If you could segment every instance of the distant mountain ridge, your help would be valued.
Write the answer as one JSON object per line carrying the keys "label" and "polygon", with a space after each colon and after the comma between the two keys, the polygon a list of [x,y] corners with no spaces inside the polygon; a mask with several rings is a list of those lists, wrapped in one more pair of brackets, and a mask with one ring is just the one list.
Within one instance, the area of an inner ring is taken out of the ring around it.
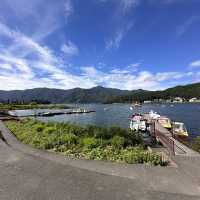
{"label": "distant mountain ridge", "polygon": [[85,89],[77,88],[66,90],[61,89],[39,88],[23,90],[18,90],[6,91],[0,90],[0,102],[8,102],[8,101],[12,102],[16,101],[17,102],[29,102],[36,101],[40,102],[57,103],[100,103],[123,102],[130,102],[134,100],[140,101],[156,99],[157,98],[167,99],[167,98],[179,96],[179,97],[188,98],[196,97],[200,98],[200,83],[193,84],[182,86],[178,86],[161,91],[149,91],[138,89],[140,90],[132,90],[134,91],[116,89],[112,88],[107,88],[100,86],[94,87],[90,89]]}

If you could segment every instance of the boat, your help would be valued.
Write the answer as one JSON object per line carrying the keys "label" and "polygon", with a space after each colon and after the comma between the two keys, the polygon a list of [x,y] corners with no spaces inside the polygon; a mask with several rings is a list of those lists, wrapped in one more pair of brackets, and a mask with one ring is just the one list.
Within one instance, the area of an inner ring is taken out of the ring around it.
{"label": "boat", "polygon": [[149,113],[149,117],[152,119],[159,119],[157,118],[161,117],[158,113],[153,111],[152,109]]}
{"label": "boat", "polygon": [[181,136],[188,137],[189,136],[188,132],[184,123],[180,122],[173,122],[173,126],[172,131],[173,131],[173,135],[177,136]]}
{"label": "boat", "polygon": [[133,104],[132,102],[132,107],[141,107],[142,105],[142,104],[138,102],[134,102]]}
{"label": "boat", "polygon": [[130,129],[134,131],[146,131],[147,127],[146,126],[146,122],[143,118],[141,114],[136,114],[132,115],[132,117],[130,123]]}
{"label": "boat", "polygon": [[160,123],[164,128],[171,129],[172,128],[172,124],[170,119],[164,116],[161,116],[163,117],[159,117],[157,120],[159,124]]}

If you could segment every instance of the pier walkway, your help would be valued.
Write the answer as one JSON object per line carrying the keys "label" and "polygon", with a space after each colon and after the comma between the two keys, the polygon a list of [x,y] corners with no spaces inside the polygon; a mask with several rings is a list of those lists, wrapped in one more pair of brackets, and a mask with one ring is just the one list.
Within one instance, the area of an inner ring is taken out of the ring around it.
{"label": "pier walkway", "polygon": [[172,137],[172,133],[161,125],[161,124],[156,121],[158,120],[152,120],[148,114],[145,114],[144,117],[151,125],[151,129],[150,131],[152,136],[156,137],[168,150],[170,154],[174,155],[189,156],[200,156],[200,154],[197,152],[191,149],[174,138]]}
{"label": "pier walkway", "polygon": [[194,156],[199,156],[200,154],[195,151],[191,149],[174,138],[173,138],[171,133],[156,121],[155,122],[155,133],[154,133],[157,138],[158,136],[158,138],[162,144],[168,148],[174,155]]}

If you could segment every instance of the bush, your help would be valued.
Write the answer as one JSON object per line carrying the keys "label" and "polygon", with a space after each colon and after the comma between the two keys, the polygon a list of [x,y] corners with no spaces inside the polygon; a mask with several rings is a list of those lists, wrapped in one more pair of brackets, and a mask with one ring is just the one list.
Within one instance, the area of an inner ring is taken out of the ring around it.
{"label": "bush", "polygon": [[199,136],[195,138],[192,144],[192,148],[197,151],[200,152],[200,136]]}
{"label": "bush", "polygon": [[37,124],[39,125],[35,125],[35,130],[38,132],[42,132],[44,130],[45,126],[41,124]]}
{"label": "bush", "polygon": [[82,145],[87,148],[90,149],[97,147],[98,142],[97,139],[90,137],[86,138],[83,138],[82,141]]}
{"label": "bush", "polygon": [[125,140],[123,137],[118,136],[114,136],[111,141],[111,144],[114,148],[119,149],[123,148],[123,147]]}
{"label": "bush", "polygon": [[61,145],[64,144],[68,147],[72,146],[73,145],[77,144],[77,140],[78,140],[76,135],[72,134],[64,134],[62,135],[61,135],[59,140],[60,140],[59,144]]}
{"label": "bush", "polygon": [[[82,127],[74,124],[64,123],[55,123],[51,122],[45,123],[35,120],[30,119],[26,119],[19,122],[12,121],[6,122],[8,127],[16,136],[20,140],[24,143],[29,144],[37,148],[41,149],[45,149],[58,152],[62,152],[63,154],[79,158],[93,159],[98,160],[106,160],[118,162],[123,162],[131,164],[136,163],[146,163],[152,165],[164,165],[160,156],[155,154],[150,153],[145,150],[142,144],[142,140],[140,136],[134,132],[116,127],[104,128],[93,126]],[[196,141],[195,146],[196,148],[200,146],[200,139]]]}
{"label": "bush", "polygon": [[44,131],[45,134],[49,135],[55,132],[56,132],[56,128],[54,127],[46,127]]}

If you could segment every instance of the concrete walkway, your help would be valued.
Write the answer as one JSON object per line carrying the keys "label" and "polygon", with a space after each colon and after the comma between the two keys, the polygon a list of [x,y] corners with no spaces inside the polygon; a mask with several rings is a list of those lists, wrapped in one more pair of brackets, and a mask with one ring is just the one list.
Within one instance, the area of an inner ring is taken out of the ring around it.
{"label": "concrete walkway", "polygon": [[62,200],[75,199],[79,200],[102,199],[115,199],[160,200],[164,199],[177,200],[200,200],[200,169],[199,171],[200,161],[199,156],[187,157],[179,156],[175,157],[175,161],[178,165],[178,168],[170,167],[153,167],[141,165],[133,165],[115,164],[108,162],[104,162],[81,160],[72,159],[63,156],[34,149],[26,145],[21,144],[0,121],[0,130],[8,144],[7,144],[0,139],[0,199],[3,200]]}

